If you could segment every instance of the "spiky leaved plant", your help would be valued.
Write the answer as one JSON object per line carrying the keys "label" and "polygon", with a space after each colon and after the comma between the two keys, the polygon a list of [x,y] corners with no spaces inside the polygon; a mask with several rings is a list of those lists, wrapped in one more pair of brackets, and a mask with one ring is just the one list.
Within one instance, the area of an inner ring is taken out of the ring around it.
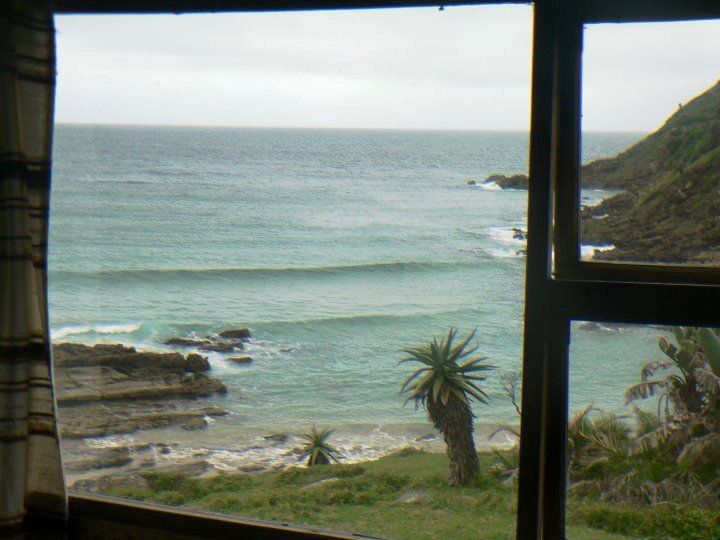
{"label": "spiky leaved plant", "polygon": [[479,471],[479,462],[473,439],[473,415],[469,399],[473,398],[483,404],[488,404],[488,396],[476,383],[485,380],[488,376],[479,374],[495,368],[491,365],[484,363],[485,357],[466,359],[477,350],[477,346],[468,347],[476,332],[472,331],[462,343],[452,345],[457,331],[451,327],[446,338],[439,340],[435,337],[426,345],[415,348],[403,349],[409,356],[399,362],[418,362],[423,365],[406,379],[400,391],[408,396],[406,402],[414,400],[416,408],[421,406],[425,408],[431,422],[444,438],[450,463],[450,483],[455,486],[468,484]]}
{"label": "spiky leaved plant", "polygon": [[330,464],[331,460],[338,462],[338,458],[343,456],[338,450],[326,441],[334,431],[327,429],[319,430],[314,424],[309,432],[299,436],[306,442],[302,448],[303,453],[298,459],[299,462],[307,458],[307,466],[324,465]]}

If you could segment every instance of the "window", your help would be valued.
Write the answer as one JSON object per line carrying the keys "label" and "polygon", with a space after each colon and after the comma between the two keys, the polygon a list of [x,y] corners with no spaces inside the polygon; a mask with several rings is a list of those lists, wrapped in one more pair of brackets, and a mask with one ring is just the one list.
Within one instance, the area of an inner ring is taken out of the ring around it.
{"label": "window", "polygon": [[[712,3],[667,1],[651,3],[634,1],[615,3],[586,0],[579,2],[538,2],[535,13],[533,101],[530,174],[531,180],[528,228],[527,303],[526,307],[521,469],[518,502],[518,538],[561,538],[565,537],[566,463],[568,408],[568,347],[571,321],[676,325],[719,327],[715,307],[720,299],[716,285],[717,275],[713,268],[682,268],[663,266],[586,264],[579,260],[580,187],[579,180],[580,159],[581,48],[583,23],[667,21],[718,18],[717,8]],[[61,6],[69,10],[88,10],[87,4],[65,1]],[[553,268],[551,247],[554,243],[557,265]],[[553,218],[559,238],[554,239],[552,233]]]}
{"label": "window", "polygon": [[[545,29],[546,33],[535,32],[535,74],[529,229],[527,303],[525,345],[525,376],[521,464],[518,524],[519,538],[562,538],[566,532],[567,447],[568,409],[574,402],[568,403],[568,346],[571,334],[571,321],[589,321],[604,325],[635,323],[699,326],[717,326],[717,319],[710,308],[717,294],[715,273],[711,270],[643,265],[609,265],[596,262],[579,262],[580,126],[581,77],[583,24],[614,22],[635,22],[718,17],[712,10],[670,3],[647,8],[633,2],[617,6],[585,1],[565,8],[558,20],[552,19],[553,8],[536,8],[536,27]],[[681,285],[682,282],[696,282],[698,286]],[[554,247],[554,266],[552,262],[551,241]]]}
{"label": "window", "polygon": [[[72,493],[105,495],[267,521],[400,538],[415,538],[419,521],[430,537],[512,536],[515,519],[514,465],[508,479],[493,474],[496,463],[517,460],[517,437],[508,431],[489,437],[503,423],[517,431],[518,413],[502,391],[502,377],[520,370],[526,189],[498,190],[482,181],[492,173],[526,173],[530,22],[530,8],[505,6],[391,11],[217,15],[191,17],[61,18],[51,270],[51,306],[66,472]],[[435,336],[446,339],[450,328],[458,328],[457,344],[477,327],[472,343],[498,373],[477,384],[491,404],[474,403],[474,443],[480,451],[481,478],[459,477],[460,488],[447,486],[450,473],[442,437],[400,389],[413,370],[402,349],[425,345]],[[327,458],[341,463],[308,468],[304,438],[329,429]],[[510,33],[512,46],[475,56]],[[113,56],[117,70],[105,79],[107,54]],[[187,50],[187,35],[194,35],[194,48]]]}

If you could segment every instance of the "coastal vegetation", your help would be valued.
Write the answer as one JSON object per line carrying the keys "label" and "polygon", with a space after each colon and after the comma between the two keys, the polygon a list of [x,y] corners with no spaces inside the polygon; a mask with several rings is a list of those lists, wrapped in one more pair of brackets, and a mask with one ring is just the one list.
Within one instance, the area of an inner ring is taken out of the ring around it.
{"label": "coastal vegetation", "polygon": [[301,461],[307,458],[306,464],[309,466],[324,465],[330,464],[333,461],[338,462],[341,454],[336,448],[329,444],[328,440],[333,431],[328,429],[318,429],[314,424],[308,433],[299,436],[305,443],[302,448],[302,453],[298,460]]}
{"label": "coastal vegetation", "polygon": [[717,185],[720,168],[720,82],[677,110],[661,128],[614,158],[595,161],[582,168],[582,188],[601,186],[624,191],[594,206],[583,209],[583,243],[597,245],[614,245],[614,249],[596,253],[595,259],[653,262],[716,264],[720,261],[720,222],[717,217],[720,204]]}
{"label": "coastal vegetation", "polygon": [[[447,481],[448,457],[408,448],[378,460],[354,464],[335,464],[323,467],[296,467],[278,472],[273,471],[256,474],[224,474],[207,478],[189,478],[181,474],[142,473],[123,486],[119,484],[108,491],[109,495],[202,511],[207,511],[277,522],[290,523],[401,540],[431,539],[436,538],[506,540],[514,536],[516,499],[516,489],[489,474],[479,475],[468,486],[450,487]],[[588,540],[621,540],[647,533],[660,537],[667,524],[681,521],[681,517],[653,510],[648,512],[636,507],[601,507],[572,503],[570,511],[569,538]],[[687,515],[704,524],[704,531],[712,531],[709,516],[689,509]],[[490,453],[479,453],[479,460],[483,470],[490,470],[496,457]],[[618,530],[617,534],[597,529],[601,528]]]}
{"label": "coastal vegetation", "polygon": [[473,424],[475,416],[471,410],[470,399],[474,399],[483,404],[488,405],[488,395],[477,385],[488,377],[482,373],[494,369],[491,365],[484,363],[485,357],[467,358],[476,352],[478,346],[469,346],[475,334],[474,330],[459,344],[452,344],[458,331],[451,328],[445,338],[438,340],[435,336],[429,343],[420,347],[403,349],[409,355],[400,362],[417,362],[422,365],[407,378],[401,388],[401,392],[407,394],[406,402],[414,401],[416,408],[423,407],[427,412],[428,418],[444,438],[450,463],[450,484],[454,486],[468,485],[481,470],[473,438]]}

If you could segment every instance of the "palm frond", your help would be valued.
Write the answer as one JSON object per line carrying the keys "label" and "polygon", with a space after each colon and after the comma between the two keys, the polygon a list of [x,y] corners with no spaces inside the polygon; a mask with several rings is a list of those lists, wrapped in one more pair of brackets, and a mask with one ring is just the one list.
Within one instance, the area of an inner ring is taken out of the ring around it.
{"label": "palm frond", "polygon": [[[469,345],[477,332],[473,330],[461,343],[453,344],[458,332],[451,327],[446,336],[440,339],[433,337],[429,343],[420,347],[413,347],[402,349],[407,356],[399,362],[418,362],[423,366],[409,375],[401,386],[400,393],[406,395],[406,402],[414,400],[416,407],[425,406],[427,400],[447,406],[451,396],[456,396],[463,404],[469,404],[470,397],[483,404],[489,403],[489,396],[476,384],[487,379],[485,373],[495,368],[485,362],[486,357],[467,358],[477,350],[477,346]],[[464,360],[463,364],[458,362]]]}

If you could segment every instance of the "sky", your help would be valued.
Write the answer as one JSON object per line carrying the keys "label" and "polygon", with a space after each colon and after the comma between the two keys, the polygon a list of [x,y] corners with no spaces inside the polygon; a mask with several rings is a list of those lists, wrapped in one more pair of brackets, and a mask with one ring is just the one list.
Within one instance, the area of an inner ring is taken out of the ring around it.
{"label": "sky", "polygon": [[[57,16],[58,70],[56,117],[57,122],[162,125],[509,130],[529,129],[532,32],[532,7],[525,5],[459,7],[291,13],[90,16]],[[597,25],[586,28],[584,55],[583,129],[597,131],[654,131],[679,105],[714,84],[720,77],[720,21],[703,22],[618,25]]]}

